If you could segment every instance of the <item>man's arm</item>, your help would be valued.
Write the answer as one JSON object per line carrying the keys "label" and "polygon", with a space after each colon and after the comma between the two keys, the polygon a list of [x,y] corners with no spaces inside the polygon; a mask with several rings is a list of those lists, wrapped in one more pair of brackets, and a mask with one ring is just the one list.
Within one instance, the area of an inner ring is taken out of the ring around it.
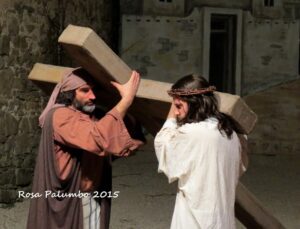
{"label": "man's arm", "polygon": [[138,72],[134,71],[133,71],[131,76],[128,82],[122,85],[118,83],[115,82],[111,82],[114,87],[118,90],[122,98],[121,99],[117,105],[116,104],[115,109],[119,112],[121,117],[124,118],[125,115],[128,109],[131,105],[134,99],[139,86],[140,80],[140,76]]}
{"label": "man's arm", "polygon": [[170,108],[167,118],[167,119],[174,118],[176,118],[175,111],[175,105],[173,101]]}
{"label": "man's arm", "polygon": [[82,149],[88,152],[94,153],[100,156],[106,155],[108,153],[114,154],[120,156],[126,156],[127,152],[135,149],[142,143],[131,138],[126,128],[122,118],[117,110],[113,109],[106,114],[103,118],[98,121],[93,121],[88,115],[71,108],[64,107],[56,110],[53,117],[54,140],[62,144],[70,147]]}
{"label": "man's arm", "polygon": [[122,97],[119,103],[101,119],[98,121],[94,121],[89,118],[89,116],[75,109],[67,108],[60,108],[55,111],[53,119],[54,137],[56,141],[68,146],[82,149],[97,154],[101,156],[110,153],[120,156],[126,156],[133,150],[142,144],[142,142],[137,140],[132,139],[127,130],[123,121],[123,119],[127,110],[132,103],[138,88],[140,79],[138,72],[133,72],[130,79],[126,84],[122,85],[114,82],[113,84],[119,91]]}

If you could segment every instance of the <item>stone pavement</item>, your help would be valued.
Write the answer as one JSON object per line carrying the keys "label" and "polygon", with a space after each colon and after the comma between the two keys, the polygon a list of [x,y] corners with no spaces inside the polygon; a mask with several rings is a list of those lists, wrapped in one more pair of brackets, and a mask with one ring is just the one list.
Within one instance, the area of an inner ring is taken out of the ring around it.
{"label": "stone pavement", "polygon": [[252,153],[261,154],[297,154],[300,150],[300,79],[299,79],[274,87],[268,89],[245,97],[243,98],[258,116],[258,121],[253,131],[249,136],[249,143]]}
{"label": "stone pavement", "polygon": [[[134,156],[127,158],[118,159],[114,163],[113,181],[114,191],[120,191],[119,197],[113,200],[112,214],[111,219],[111,229],[165,229],[169,228],[175,199],[176,188],[176,184],[169,185],[164,175],[157,173],[157,163],[153,148],[153,138],[149,137],[149,143],[145,146]],[[251,155],[250,160],[250,166],[248,172],[241,180],[251,192],[252,191],[263,204],[269,210],[289,229],[295,229],[300,228],[300,164],[300,155],[278,155],[274,156],[260,155]],[[15,204],[15,207],[8,209],[0,209],[0,229],[25,229],[27,210],[29,205],[29,201]],[[244,227],[238,224],[238,228],[244,228]]]}

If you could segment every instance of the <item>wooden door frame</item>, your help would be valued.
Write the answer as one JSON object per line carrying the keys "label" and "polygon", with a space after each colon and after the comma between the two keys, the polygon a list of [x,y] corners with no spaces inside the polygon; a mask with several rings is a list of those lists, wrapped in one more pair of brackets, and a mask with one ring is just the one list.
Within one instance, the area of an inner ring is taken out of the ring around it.
{"label": "wooden door frame", "polygon": [[202,39],[203,45],[202,60],[202,75],[208,79],[209,77],[209,65],[210,45],[211,23],[211,16],[212,14],[235,15],[237,20],[236,31],[236,38],[235,69],[233,70],[235,79],[235,94],[241,95],[241,79],[242,57],[242,23],[243,11],[240,9],[217,8],[210,7],[203,7],[203,35]]}

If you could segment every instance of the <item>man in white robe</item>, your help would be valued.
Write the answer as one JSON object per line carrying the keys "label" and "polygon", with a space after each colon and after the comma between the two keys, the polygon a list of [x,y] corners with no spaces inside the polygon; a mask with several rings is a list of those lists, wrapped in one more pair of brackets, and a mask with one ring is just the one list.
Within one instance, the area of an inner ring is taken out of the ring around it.
{"label": "man in white robe", "polygon": [[[199,106],[194,104],[190,98],[199,97],[199,101],[205,97],[213,96],[213,88],[203,84],[195,83],[198,79],[193,74],[178,83],[174,84],[169,94],[173,97],[173,102],[167,120],[155,138],[155,149],[159,164],[158,171],[163,173],[167,176],[170,183],[174,181],[178,180],[178,188],[173,216],[171,225],[171,229],[230,229],[235,228],[234,206],[236,188],[240,174],[246,169],[241,162],[241,148],[240,141],[234,129],[230,135],[220,128],[219,122],[226,116],[218,111],[215,116],[208,110],[201,111],[208,115],[201,118],[195,114],[200,108],[194,109],[193,106]],[[204,106],[209,107],[209,104]]]}

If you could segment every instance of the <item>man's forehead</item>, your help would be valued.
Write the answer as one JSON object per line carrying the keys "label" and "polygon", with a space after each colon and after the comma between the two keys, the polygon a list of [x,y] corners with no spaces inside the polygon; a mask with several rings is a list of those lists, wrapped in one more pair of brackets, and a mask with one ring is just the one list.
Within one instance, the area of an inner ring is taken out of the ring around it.
{"label": "man's forehead", "polygon": [[85,84],[79,87],[78,89],[90,89],[94,88],[95,85],[90,83],[86,83],[88,84]]}

